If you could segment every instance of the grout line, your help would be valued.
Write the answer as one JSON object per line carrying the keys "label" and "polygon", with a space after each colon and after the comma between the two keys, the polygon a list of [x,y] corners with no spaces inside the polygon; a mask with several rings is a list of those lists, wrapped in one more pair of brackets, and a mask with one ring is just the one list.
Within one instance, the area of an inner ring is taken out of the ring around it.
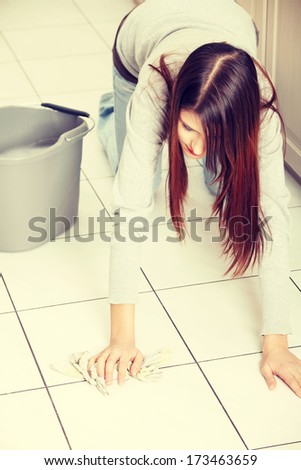
{"label": "grout line", "polygon": [[272,448],[280,446],[288,446],[288,445],[301,443],[301,440],[297,440],[299,441],[294,441],[282,443],[272,445],[268,446],[259,447],[250,449],[251,450],[260,450]]}
{"label": "grout line", "polygon": [[[95,298],[89,299],[79,300],[54,304],[50,304],[41,306],[28,308],[22,309],[18,309],[18,312],[24,312],[49,308],[53,308],[63,306],[76,304],[81,303],[90,302],[107,299],[107,297],[98,297],[100,298]],[[12,312],[8,312],[6,313],[10,313]]]}
{"label": "grout line", "polygon": [[[39,390],[45,390],[45,387],[34,387],[36,388],[18,390],[10,391],[11,392],[0,393],[0,397],[14,394],[23,393]],[[84,383],[87,381],[84,379],[73,380],[75,381],[58,383],[50,385],[48,385],[48,389],[53,388],[65,386],[72,385],[80,383]],[[185,366],[195,365],[195,363],[193,362],[189,362],[187,363],[177,364],[166,366],[162,366],[158,368],[160,369],[164,369],[175,368]]]}
{"label": "grout line", "polygon": [[[155,294],[159,302],[166,313],[166,314],[173,325],[188,351],[193,359],[195,364],[196,364],[211,390],[228,418],[238,435],[247,450],[249,449],[247,445],[235,424],[222,402],[214,388],[207,377],[205,373],[198,362],[195,357],[184,338],[170,315],[159,297],[155,290],[153,289]],[[140,268],[143,274],[151,286],[153,287],[147,277],[142,268]]]}
{"label": "grout line", "polygon": [[0,392],[0,397],[5,396],[12,395],[20,393],[32,392],[33,391],[45,390],[45,387],[37,387],[29,389],[15,390],[9,392],[1,393]]}
{"label": "grout line", "polygon": [[[211,284],[241,280],[254,278],[258,278],[258,274],[253,274],[255,275],[250,275],[238,277],[234,279],[219,279],[210,281],[206,281],[194,283],[168,287],[156,288],[156,292],[171,290],[179,288],[186,288]],[[301,271],[301,268],[296,268],[298,269],[293,269],[289,271],[291,272],[296,272]],[[291,278],[292,282],[294,282]]]}
{"label": "grout line", "polygon": [[238,277],[234,279],[220,279],[209,281],[198,282],[194,283],[181,285],[168,287],[156,288],[155,291],[158,292],[171,290],[181,288],[179,289],[206,285],[220,283],[247,279],[252,278],[256,278],[259,276],[257,275],[250,275],[246,276]]}
{"label": "grout line", "polygon": [[60,425],[65,438],[67,443],[70,450],[72,450],[70,443],[63,425],[55,405],[42,372],[27,335],[24,327],[20,318],[17,310],[14,303],[9,291],[8,287],[2,275],[2,279],[8,295],[9,297],[15,312],[17,319],[22,330],[26,341],[31,353],[43,383],[53,408],[58,421]]}
{"label": "grout line", "polygon": [[[206,360],[188,362],[169,365],[161,366],[160,365],[159,369],[171,369],[189,366],[200,364],[222,360],[227,359],[231,359],[240,357],[249,356],[255,355],[261,353],[262,351],[257,352],[233,355],[231,356],[219,357]],[[15,394],[29,392],[39,390],[44,390],[46,387],[37,387],[29,389],[15,390],[10,392],[0,393],[0,397]],[[74,381],[57,383],[46,386],[50,389],[51,388],[66,386],[80,383],[84,383],[86,381],[83,379],[79,379]],[[301,345],[295,346],[288,348],[291,349],[301,347]],[[279,445],[281,444],[276,444]]]}
{"label": "grout line", "polygon": [[240,354],[236,354],[227,356],[223,356],[209,359],[204,359],[198,362],[203,364],[204,363],[212,362],[217,361],[225,360],[229,359],[233,359],[241,357],[247,357],[255,355],[262,353],[262,351],[256,351],[254,352],[249,352]]}
{"label": "grout line", "polygon": [[[17,390],[15,390],[10,392],[0,393],[0,397],[5,396],[22,393],[24,393],[41,390],[45,390],[45,387],[36,387],[36,388]],[[72,382],[59,383],[51,385],[48,385],[49,390],[51,388],[52,388],[80,383],[84,383],[85,381],[85,379],[78,379],[80,380],[70,381]]]}
{"label": "grout line", "polygon": [[[237,354],[226,356],[217,357],[209,359],[204,359],[200,361],[197,362],[201,363],[205,363],[218,361],[223,360],[233,359],[248,356],[246,357],[255,355],[263,353],[261,349],[260,351],[250,352],[245,353]],[[289,349],[296,349],[301,347],[301,344],[298,344],[294,346],[289,346]]]}
{"label": "grout line", "polygon": [[301,292],[301,289],[300,288],[292,278],[290,277],[291,282],[294,284],[297,289]]}
{"label": "grout line", "polygon": [[[150,290],[143,290],[138,292],[139,296],[140,295],[159,292],[192,287],[201,286],[208,284],[212,284],[245,279],[250,278],[259,277],[256,275],[244,276],[239,278],[233,279],[220,279],[213,281],[206,281],[197,283],[187,284],[177,286],[158,288],[155,289],[147,277],[144,273],[143,268],[140,269],[147,281],[150,286]],[[49,308],[75,304],[80,303],[90,302],[102,300],[106,300],[107,296],[99,297],[72,301],[38,306],[37,307],[21,308],[18,309],[19,312],[24,312],[34,310],[44,309]],[[1,312],[0,315],[5,314],[14,313],[14,310],[10,310],[12,311]],[[295,269],[290,272],[297,272],[301,271],[301,269]],[[293,280],[290,278],[293,283],[300,290]],[[0,278],[2,278],[2,274],[0,272]]]}
{"label": "grout line", "polygon": [[[18,312],[24,312],[49,308],[53,308],[63,306],[76,304],[90,302],[105,300],[107,300],[107,296],[103,297],[101,297],[86,299],[64,302],[53,304],[44,305],[33,307],[23,308],[18,308]],[[152,289],[149,290],[139,291],[138,294],[144,294],[153,293]],[[3,314],[8,314],[13,313],[16,311],[12,310],[5,312],[1,312],[0,315]]]}

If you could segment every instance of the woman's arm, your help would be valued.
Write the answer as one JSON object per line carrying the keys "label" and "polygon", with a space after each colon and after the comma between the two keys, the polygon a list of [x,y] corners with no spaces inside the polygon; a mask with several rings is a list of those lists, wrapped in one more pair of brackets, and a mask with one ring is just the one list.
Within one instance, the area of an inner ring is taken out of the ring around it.
{"label": "woman's arm", "polygon": [[131,362],[130,373],[134,376],[138,373],[142,365],[144,358],[140,351],[135,347],[135,328],[134,324],[135,310],[135,305],[131,304],[111,304],[111,336],[109,346],[98,354],[90,358],[88,365],[89,370],[95,362],[96,364],[97,372],[100,377],[104,377],[107,385],[112,385],[113,373],[116,363],[118,363],[118,384],[122,385],[125,381],[127,368]]}
{"label": "woman's arm", "polygon": [[114,182],[113,190],[114,198],[114,218],[110,257],[109,292],[108,300],[110,304],[111,318],[111,336],[109,346],[89,360],[89,369],[96,362],[99,376],[105,377],[107,385],[111,384],[114,367],[118,362],[118,384],[124,382],[128,365],[131,361],[130,373],[134,375],[139,372],[143,362],[143,356],[135,346],[134,316],[135,312],[135,304],[138,300],[138,288],[140,272],[140,244],[137,240],[137,232],[131,234],[131,222],[135,217],[146,218],[153,208],[154,203],[153,192],[153,182],[159,153],[162,145],[160,134],[163,111],[155,100],[157,91],[148,86],[148,77],[152,69],[146,65],[139,75],[139,81],[127,107],[126,118],[126,136],[123,146],[122,155]]}
{"label": "woman's arm", "polygon": [[[290,282],[289,255],[288,250],[290,238],[291,220],[288,206],[290,198],[290,194],[286,186],[283,156],[283,143],[281,132],[280,120],[277,114],[270,109],[262,122],[260,131],[259,150],[260,203],[265,220],[262,225],[264,238],[264,251],[261,263],[258,268],[261,293],[262,307],[262,335],[279,334],[291,334],[289,304],[289,286]],[[267,222],[271,232],[271,236],[267,229]]]}
{"label": "woman's arm", "polygon": [[263,337],[263,351],[260,370],[270,390],[276,387],[276,376],[280,377],[294,392],[301,399],[301,361],[288,350],[288,336],[291,332],[289,313],[289,256],[288,251],[291,224],[288,206],[290,196],[285,183],[285,178],[280,121],[276,113],[269,111],[263,123],[261,130],[261,137],[259,149],[260,167],[260,188],[261,196],[260,200],[265,216],[270,218],[268,222],[271,229],[272,240],[266,234],[265,250],[259,272],[259,277],[262,301],[263,324],[261,333]]}

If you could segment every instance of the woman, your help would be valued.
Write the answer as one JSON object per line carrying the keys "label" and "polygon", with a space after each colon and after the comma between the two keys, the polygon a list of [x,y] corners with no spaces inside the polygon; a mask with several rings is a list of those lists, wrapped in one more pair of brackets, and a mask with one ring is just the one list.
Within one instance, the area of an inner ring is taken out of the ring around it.
{"label": "woman", "polygon": [[[226,236],[223,243],[224,253],[231,257],[231,264],[226,273],[234,269],[233,277],[243,274],[250,265],[258,261],[260,286],[262,297],[262,319],[263,353],[260,368],[270,390],[276,387],[275,375],[280,376],[296,394],[301,398],[301,361],[288,350],[287,335],[291,333],[288,308],[289,268],[288,264],[289,218],[288,203],[289,197],[284,178],[281,126],[282,120],[275,106],[276,93],[268,75],[255,59],[256,53],[256,36],[253,22],[247,13],[232,0],[148,0],[130,12],[120,25],[113,50],[114,66],[114,104],[110,93],[101,97],[99,133],[116,177],[114,181],[115,214],[124,217],[125,222],[118,222],[118,228],[127,241],[113,240],[111,249],[109,302],[111,306],[111,341],[108,347],[90,359],[89,368],[96,362],[99,376],[104,376],[108,385],[112,383],[113,369],[118,362],[118,383],[122,384],[125,379],[126,369],[131,361],[130,373],[134,375],[142,368],[143,356],[135,347],[134,328],[134,310],[137,299],[137,278],[139,271],[138,244],[130,240],[128,222],[136,215],[146,215],[151,212],[154,203],[153,194],[160,180],[160,163],[162,144],[168,139],[169,153],[169,203],[174,225],[181,239],[185,230],[183,203],[187,189],[187,173],[184,156],[195,159],[202,159],[206,184],[216,197],[212,212],[219,217],[220,227],[226,227]],[[230,222],[238,217],[242,220],[238,225]]]}

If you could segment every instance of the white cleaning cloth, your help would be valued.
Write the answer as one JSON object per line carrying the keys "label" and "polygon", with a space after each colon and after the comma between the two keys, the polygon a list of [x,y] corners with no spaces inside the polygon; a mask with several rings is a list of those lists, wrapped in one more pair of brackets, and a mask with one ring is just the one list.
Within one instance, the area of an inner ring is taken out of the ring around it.
{"label": "white cleaning cloth", "polygon": [[[113,381],[111,385],[107,386],[104,378],[98,376],[95,363],[91,368],[91,376],[87,369],[88,361],[92,354],[88,351],[76,353],[71,355],[68,362],[67,361],[57,362],[50,365],[51,368],[65,375],[75,378],[84,378],[89,383],[97,388],[103,395],[107,396],[117,392],[123,388],[117,383],[118,365],[116,362],[113,372]],[[128,367],[126,374],[125,382],[131,379],[137,379],[141,381],[149,382],[158,380],[161,376],[162,372],[159,367],[168,363],[172,352],[168,349],[164,349],[153,355],[145,357],[141,369],[135,377],[129,374],[130,367]]]}

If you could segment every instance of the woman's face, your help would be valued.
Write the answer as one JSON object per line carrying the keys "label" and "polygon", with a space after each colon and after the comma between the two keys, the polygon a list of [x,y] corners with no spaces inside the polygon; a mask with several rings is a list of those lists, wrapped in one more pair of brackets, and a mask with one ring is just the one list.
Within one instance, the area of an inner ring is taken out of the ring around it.
{"label": "woman's face", "polygon": [[182,109],[180,112],[178,124],[178,133],[179,141],[181,145],[183,152],[187,157],[195,159],[199,159],[206,156],[206,138],[204,130],[201,121],[199,117],[194,111],[190,110]]}

